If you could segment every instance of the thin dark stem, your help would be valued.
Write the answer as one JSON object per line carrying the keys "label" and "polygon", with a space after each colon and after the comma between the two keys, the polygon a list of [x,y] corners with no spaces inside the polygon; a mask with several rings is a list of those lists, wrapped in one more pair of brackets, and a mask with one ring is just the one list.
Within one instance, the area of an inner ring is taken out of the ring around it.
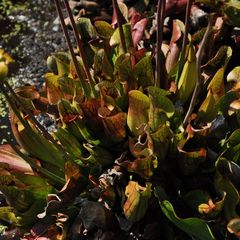
{"label": "thin dark stem", "polygon": [[186,127],[188,120],[192,113],[196,104],[197,98],[202,85],[201,78],[201,64],[205,49],[207,41],[211,32],[212,24],[213,20],[213,16],[210,15],[208,25],[206,31],[202,40],[199,47],[198,51],[196,55],[196,72],[197,72],[196,76],[197,76],[195,88],[193,93],[192,98],[190,103],[189,108],[187,112],[183,122],[183,126]]}
{"label": "thin dark stem", "polygon": [[13,96],[15,101],[22,107],[28,116],[30,120],[42,133],[45,137],[47,139],[54,144],[54,145],[68,160],[68,157],[65,151],[62,147],[61,145],[57,144],[57,143],[44,127],[39,123],[29,110],[24,107],[21,100],[13,90],[12,88],[7,81],[4,81],[4,83],[9,91],[10,91],[11,95]]}
{"label": "thin dark stem", "polygon": [[[165,89],[167,88],[167,79],[164,79],[163,76],[163,56],[161,48],[162,48],[163,34],[163,29],[165,10],[166,0],[158,0],[157,11],[157,35],[156,54],[156,71],[155,82],[155,86],[161,87]],[[162,77],[162,82],[161,80]]]}
{"label": "thin dark stem", "polygon": [[65,180],[62,178],[52,173],[46,169],[43,168],[37,165],[34,160],[22,153],[10,139],[0,128],[0,134],[2,137],[2,138],[6,139],[9,144],[16,153],[23,159],[33,168],[37,170],[38,172],[42,174],[50,180],[54,181],[56,183],[61,186],[65,184]]}
{"label": "thin dark stem", "polygon": [[89,96],[89,89],[86,83],[81,74],[81,73],[80,69],[79,64],[75,55],[73,48],[68,32],[67,28],[65,24],[64,17],[62,13],[60,2],[59,0],[54,0],[55,4],[58,14],[61,24],[65,37],[73,62],[76,72],[81,84],[81,88],[82,87],[86,97],[88,98]]}
{"label": "thin dark stem", "polygon": [[181,54],[179,63],[178,72],[176,80],[177,84],[179,80],[182,72],[185,60],[186,50],[186,45],[187,45],[190,22],[190,13],[193,0],[188,0],[187,3],[187,5],[185,17],[185,30],[183,38]]}
{"label": "thin dark stem", "polygon": [[113,7],[116,15],[118,26],[119,33],[120,35],[121,45],[123,49],[123,52],[126,53],[127,51],[125,38],[124,33],[121,22],[120,16],[121,12],[119,8],[119,6],[117,2],[117,0],[112,0]]}
{"label": "thin dark stem", "polygon": [[[90,72],[90,70],[87,61],[86,55],[83,48],[83,44],[81,39],[80,38],[74,18],[70,7],[69,4],[68,0],[64,0],[64,3],[67,10],[68,15],[70,19],[71,24],[73,29],[74,35],[78,46],[79,52],[83,62],[84,69],[88,79],[90,82],[90,83],[91,88],[94,84],[94,81]],[[96,96],[95,89],[93,88],[91,89],[95,96]]]}

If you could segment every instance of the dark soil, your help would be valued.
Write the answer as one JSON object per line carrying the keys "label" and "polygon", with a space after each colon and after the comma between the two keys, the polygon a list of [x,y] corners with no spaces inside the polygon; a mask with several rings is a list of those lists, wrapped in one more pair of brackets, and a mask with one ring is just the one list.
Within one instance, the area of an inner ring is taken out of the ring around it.
{"label": "dark soil", "polygon": [[[39,87],[44,83],[44,75],[47,71],[46,60],[49,55],[57,51],[66,50],[66,45],[57,16],[53,2],[46,0],[17,1],[15,0],[2,0],[0,3],[0,48],[4,49],[13,57],[16,62],[16,66],[13,74],[10,80],[14,86],[20,86],[26,84],[33,84]],[[0,126],[5,128],[9,126],[8,116],[5,108],[6,104],[2,97],[0,100]]]}

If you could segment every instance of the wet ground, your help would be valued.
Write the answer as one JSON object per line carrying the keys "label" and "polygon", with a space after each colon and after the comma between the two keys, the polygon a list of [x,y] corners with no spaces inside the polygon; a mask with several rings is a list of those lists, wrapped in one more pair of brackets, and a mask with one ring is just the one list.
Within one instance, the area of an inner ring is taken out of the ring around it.
{"label": "wet ground", "polygon": [[[66,49],[65,40],[61,30],[53,2],[48,0],[31,0],[26,1],[6,0],[0,0],[0,47],[6,50],[16,61],[16,67],[12,77],[8,80],[12,82],[13,86],[18,86],[26,84],[33,84],[38,86],[42,85],[44,80],[43,76],[47,72],[46,61],[47,57],[52,53]],[[5,128],[9,126],[6,108],[6,104],[1,96],[0,101],[0,127]]]}

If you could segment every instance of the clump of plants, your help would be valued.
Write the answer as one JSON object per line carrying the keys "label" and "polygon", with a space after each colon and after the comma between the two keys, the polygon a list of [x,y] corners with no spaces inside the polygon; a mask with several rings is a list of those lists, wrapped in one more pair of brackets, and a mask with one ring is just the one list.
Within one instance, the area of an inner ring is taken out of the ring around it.
{"label": "clump of plants", "polygon": [[[173,19],[171,37],[167,41],[163,36],[163,25],[165,4],[164,0],[158,2],[156,42],[147,34],[150,28],[148,17],[136,11],[130,14],[126,5],[112,1],[114,10],[113,25],[103,21],[92,22],[87,18],[79,18],[75,25],[67,0],[64,2],[76,37],[77,49],[73,48],[65,25],[60,2],[55,0],[57,10],[69,48],[69,52],[60,52],[48,57],[47,62],[50,72],[45,75],[45,86],[40,90],[33,86],[26,86],[13,90],[7,81],[8,62],[4,56],[0,60],[0,88],[9,104],[12,131],[17,145],[0,129],[0,134],[10,143],[0,147],[0,189],[3,201],[0,208],[0,230],[4,236],[20,236],[24,239],[136,239],[196,239],[203,240],[226,239],[235,239],[240,236],[239,197],[240,170],[239,85],[240,67],[231,59],[236,50],[220,43],[226,26],[234,26],[235,22],[225,10],[215,14],[208,12],[207,25],[195,32],[189,33],[189,21],[191,1],[187,1],[186,22]],[[48,114],[56,122],[56,131],[49,133],[36,119],[39,114]],[[238,5],[228,2],[234,10],[234,15],[239,13]]]}

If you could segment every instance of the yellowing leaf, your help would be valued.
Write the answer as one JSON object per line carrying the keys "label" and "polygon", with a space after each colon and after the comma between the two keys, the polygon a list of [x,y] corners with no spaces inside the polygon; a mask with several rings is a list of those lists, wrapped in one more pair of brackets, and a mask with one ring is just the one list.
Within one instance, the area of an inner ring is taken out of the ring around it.
{"label": "yellowing leaf", "polygon": [[232,81],[236,82],[240,82],[240,66],[236,67],[227,75],[227,80],[228,82]]}
{"label": "yellowing leaf", "polygon": [[131,132],[134,136],[138,136],[142,134],[143,133],[143,129],[148,122],[148,118],[150,103],[148,96],[141,92],[137,90],[133,90],[128,93],[129,99],[129,105],[127,119],[127,124]]}
{"label": "yellowing leaf", "polygon": [[137,182],[133,181],[129,181],[125,191],[125,195],[127,196],[127,199],[125,203],[123,208],[126,218],[134,222],[136,222],[142,219],[146,212],[148,207],[148,200],[151,196],[151,183],[147,183],[145,187],[140,186]]}
{"label": "yellowing leaf", "polygon": [[187,62],[185,64],[183,68],[183,70],[178,83],[179,97],[180,101],[184,103],[188,100],[192,93],[194,89],[196,82],[196,61],[195,52],[193,46],[190,46]]}
{"label": "yellowing leaf", "polygon": [[227,225],[227,230],[231,233],[235,235],[235,236],[239,238],[240,236],[240,218],[239,217],[231,219]]}
{"label": "yellowing leaf", "polygon": [[151,177],[152,177],[154,168],[157,168],[158,163],[157,158],[156,156],[151,155],[143,158],[139,158],[133,161],[128,168],[128,171],[137,173],[138,174],[143,177],[143,178],[148,179]]}
{"label": "yellowing leaf", "polygon": [[217,114],[217,108],[216,106],[220,99],[224,94],[224,89],[225,91],[224,84],[224,75],[225,67],[222,67],[217,71],[212,80],[209,84],[208,89],[208,94],[206,98],[203,102],[199,109],[198,113],[198,117],[203,121],[208,122],[212,121]]}

